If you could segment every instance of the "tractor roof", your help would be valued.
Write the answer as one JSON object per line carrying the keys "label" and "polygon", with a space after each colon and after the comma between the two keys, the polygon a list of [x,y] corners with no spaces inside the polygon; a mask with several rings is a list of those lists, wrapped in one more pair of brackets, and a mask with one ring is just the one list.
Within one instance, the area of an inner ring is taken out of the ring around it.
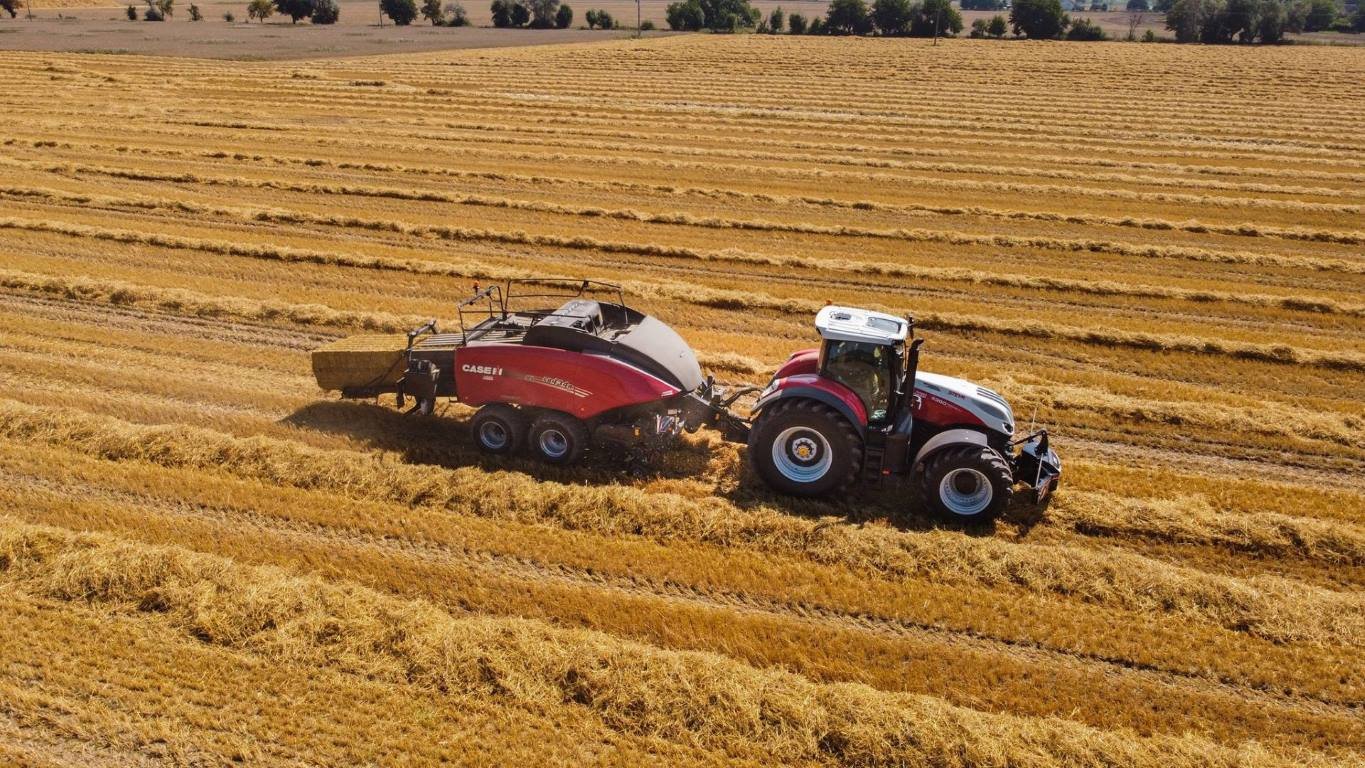
{"label": "tractor roof", "polygon": [[819,311],[815,320],[816,328],[824,339],[884,344],[903,342],[907,337],[908,324],[906,320],[889,314],[862,309],[838,306],[826,306]]}

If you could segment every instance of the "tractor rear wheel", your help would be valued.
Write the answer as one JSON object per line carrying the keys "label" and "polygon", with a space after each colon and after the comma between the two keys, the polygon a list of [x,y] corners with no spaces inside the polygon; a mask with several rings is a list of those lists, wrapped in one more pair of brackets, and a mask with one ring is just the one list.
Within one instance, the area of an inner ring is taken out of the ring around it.
{"label": "tractor rear wheel", "polygon": [[981,521],[993,519],[1006,507],[1012,494],[1013,475],[1007,461],[994,449],[977,445],[964,445],[943,449],[932,455],[925,466],[921,488],[924,499],[930,510],[942,518],[959,521]]}
{"label": "tractor rear wheel", "polygon": [[856,476],[862,461],[862,442],[852,425],[834,409],[813,400],[795,399],[776,404],[763,412],[750,434],[749,443],[749,459],[757,474],[774,490],[796,496],[817,496],[833,492],[851,483]]}
{"label": "tractor rear wheel", "polygon": [[582,456],[588,445],[590,438],[588,430],[581,420],[569,414],[554,412],[549,412],[540,416],[532,423],[529,434],[530,447],[536,455],[544,461],[554,464],[572,464]]}
{"label": "tractor rear wheel", "polygon": [[517,450],[521,444],[527,430],[525,418],[521,412],[506,404],[496,403],[486,405],[478,410],[471,421],[471,432],[476,445],[482,452],[498,455],[511,453]]}

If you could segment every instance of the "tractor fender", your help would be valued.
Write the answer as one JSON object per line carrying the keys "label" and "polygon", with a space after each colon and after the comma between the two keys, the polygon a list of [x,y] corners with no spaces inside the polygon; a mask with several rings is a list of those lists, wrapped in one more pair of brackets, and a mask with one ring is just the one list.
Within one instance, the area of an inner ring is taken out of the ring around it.
{"label": "tractor fender", "polygon": [[984,433],[971,429],[949,429],[933,436],[919,449],[910,465],[912,469],[937,450],[951,445],[970,444],[988,447],[987,437]]}
{"label": "tractor fender", "polygon": [[831,391],[832,387],[793,382],[789,379],[774,380],[778,386],[762,395],[753,407],[752,412],[755,417],[761,414],[764,409],[775,402],[800,398],[813,400],[832,407],[851,424],[860,437],[865,436],[866,426],[866,417],[861,404],[853,394]]}

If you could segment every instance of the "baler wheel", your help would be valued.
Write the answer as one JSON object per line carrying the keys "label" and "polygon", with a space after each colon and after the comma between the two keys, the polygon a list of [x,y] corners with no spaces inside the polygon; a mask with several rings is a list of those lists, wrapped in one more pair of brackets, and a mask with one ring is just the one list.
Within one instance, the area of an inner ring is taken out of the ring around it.
{"label": "baler wheel", "polygon": [[587,447],[590,439],[588,430],[582,421],[571,415],[557,412],[547,412],[540,416],[532,423],[529,434],[529,443],[533,452],[545,462],[555,464],[572,464],[580,459]]}
{"label": "baler wheel", "polygon": [[509,454],[514,452],[520,447],[527,432],[526,420],[523,414],[511,406],[500,403],[492,403],[484,406],[477,411],[471,421],[471,433],[477,447],[485,453],[497,455]]}

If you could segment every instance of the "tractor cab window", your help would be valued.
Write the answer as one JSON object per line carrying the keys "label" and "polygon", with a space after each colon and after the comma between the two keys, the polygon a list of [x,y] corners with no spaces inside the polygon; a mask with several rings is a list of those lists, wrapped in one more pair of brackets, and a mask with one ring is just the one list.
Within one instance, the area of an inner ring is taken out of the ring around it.
{"label": "tractor cab window", "polygon": [[896,363],[891,346],[859,342],[831,340],[827,342],[824,358],[824,372],[826,376],[850,388],[860,397],[867,411],[869,422],[881,422],[887,419],[894,387],[893,367]]}

